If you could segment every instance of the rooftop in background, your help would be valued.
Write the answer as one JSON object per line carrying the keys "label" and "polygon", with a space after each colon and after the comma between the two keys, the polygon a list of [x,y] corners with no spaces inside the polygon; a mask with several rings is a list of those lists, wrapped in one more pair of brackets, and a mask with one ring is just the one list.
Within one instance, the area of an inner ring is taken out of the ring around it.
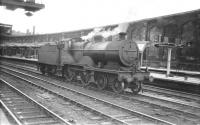
{"label": "rooftop in background", "polygon": [[2,35],[6,36],[4,35],[11,35],[12,31],[12,25],[8,24],[6,24],[0,23],[0,37]]}
{"label": "rooftop in background", "polygon": [[36,3],[35,0],[0,0],[0,5],[2,6],[6,6],[6,8],[10,10],[14,10],[18,8],[21,8],[25,10],[25,11],[29,11],[33,12],[38,11],[44,8],[45,6],[44,4]]}

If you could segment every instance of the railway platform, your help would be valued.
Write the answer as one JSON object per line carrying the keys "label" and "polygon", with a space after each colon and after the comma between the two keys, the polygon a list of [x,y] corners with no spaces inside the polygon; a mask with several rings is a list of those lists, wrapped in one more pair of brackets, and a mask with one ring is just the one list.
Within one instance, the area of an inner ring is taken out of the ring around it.
{"label": "railway platform", "polygon": [[199,85],[200,87],[200,78],[191,77],[185,76],[176,76],[178,75],[170,76],[166,76],[166,74],[157,73],[153,72],[151,72],[150,75],[155,79],[167,81],[176,82],[184,83],[188,84]]}
{"label": "railway platform", "polygon": [[[200,72],[196,71],[181,70],[177,70],[171,69],[170,72],[176,74],[188,75],[193,76],[191,75],[196,76],[200,76]],[[148,67],[148,69],[151,73],[151,70],[153,72],[157,72],[166,73],[166,68],[160,68]],[[146,67],[141,67],[141,69],[146,69]]]}
{"label": "railway platform", "polygon": [[[166,81],[179,82],[183,83],[196,85],[200,85],[200,72],[195,71],[179,70],[173,70],[172,68],[171,73],[171,75],[170,76],[166,76],[166,69],[164,68],[158,68],[148,67],[148,69],[151,73],[149,74],[155,79],[164,80]],[[141,69],[145,69],[147,67],[141,67]]]}
{"label": "railway platform", "polygon": [[2,58],[13,59],[21,60],[28,61],[32,61],[30,62],[34,61],[32,62],[37,62],[38,60],[39,59],[31,58],[20,57],[14,56],[1,56]]}
{"label": "railway platform", "polygon": [[[196,76],[200,76],[200,72],[198,72],[182,70],[176,71],[178,70],[171,70],[171,73],[176,75],[169,76],[167,77],[165,73],[166,71],[166,69],[162,68],[156,68],[150,67],[148,68],[151,73],[149,74],[155,79],[164,81],[175,82],[189,84],[196,85],[200,86],[200,77],[194,77]],[[32,63],[37,63],[38,59],[30,58],[19,57],[13,56],[9,57],[11,56],[0,56],[4,58],[17,60],[24,61]],[[145,69],[147,67],[141,67],[141,69]]]}

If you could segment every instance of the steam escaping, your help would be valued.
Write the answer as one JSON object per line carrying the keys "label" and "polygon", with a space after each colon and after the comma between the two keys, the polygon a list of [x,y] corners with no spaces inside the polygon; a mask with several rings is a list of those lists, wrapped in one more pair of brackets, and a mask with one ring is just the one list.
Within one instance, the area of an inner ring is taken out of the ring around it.
{"label": "steam escaping", "polygon": [[94,28],[92,32],[88,33],[88,35],[80,37],[84,40],[89,40],[90,42],[92,38],[96,35],[100,35],[104,37],[104,38],[108,38],[108,37],[116,35],[120,33],[126,33],[129,26],[129,24],[127,23],[122,23],[124,24],[119,24],[113,28],[112,26],[102,27]]}
{"label": "steam escaping", "polygon": [[88,35],[80,37],[84,40],[91,40],[91,38],[101,32],[102,28],[103,27],[97,27],[99,28],[94,28],[92,32],[91,30],[90,34],[89,32]]}

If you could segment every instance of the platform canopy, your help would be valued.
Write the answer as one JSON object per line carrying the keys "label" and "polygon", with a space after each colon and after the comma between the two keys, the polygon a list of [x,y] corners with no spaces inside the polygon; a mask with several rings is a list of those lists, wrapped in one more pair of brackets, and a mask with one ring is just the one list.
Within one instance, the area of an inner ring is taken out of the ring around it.
{"label": "platform canopy", "polygon": [[2,35],[11,35],[12,31],[12,25],[8,24],[6,24],[0,23],[0,39]]}

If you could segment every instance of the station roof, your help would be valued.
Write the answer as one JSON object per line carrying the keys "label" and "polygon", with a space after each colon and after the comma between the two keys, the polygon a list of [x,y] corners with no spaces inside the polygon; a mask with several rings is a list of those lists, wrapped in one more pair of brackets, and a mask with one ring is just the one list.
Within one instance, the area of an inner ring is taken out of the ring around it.
{"label": "station roof", "polygon": [[12,25],[8,24],[6,24],[0,23],[0,39],[2,35],[8,35],[9,36],[11,34],[12,30]]}
{"label": "station roof", "polygon": [[39,42],[41,43],[37,42],[33,43],[34,42],[30,43],[6,43],[0,44],[1,47],[39,47],[43,46],[47,44],[51,45],[55,45],[58,43],[54,42]]}
{"label": "station roof", "polygon": [[[139,22],[146,22],[151,21],[149,22],[156,20],[160,23],[165,24],[170,23],[171,18],[172,19],[176,20],[178,23],[183,22],[185,22],[185,20],[191,20],[193,18],[198,19],[199,21],[200,17],[200,9],[199,9],[197,10],[196,10],[180,13],[169,15],[162,16],[158,17],[152,18],[141,20],[135,21],[124,23],[120,25],[121,24],[116,24],[104,26],[101,27],[104,27],[99,29],[104,31],[102,32],[104,33],[108,33],[105,31],[112,31],[116,29],[119,29],[123,31],[128,26],[125,24],[129,23],[127,24],[134,23],[132,24]],[[70,38],[77,37],[86,36],[94,30],[96,28],[91,28],[89,29],[85,29],[73,31],[65,32],[56,33],[46,34],[42,34],[21,36],[9,36],[9,38],[16,37],[25,37],[29,38],[33,36],[39,37],[40,36],[50,36],[54,37],[55,36],[57,37],[64,36],[64,38]],[[37,43],[37,45],[33,44],[24,44],[23,46],[29,45],[32,46],[40,46],[44,44],[42,43]],[[11,44],[11,46],[21,46],[18,44]],[[141,48],[143,48],[144,45],[147,45],[146,44],[140,44]],[[169,21],[167,21],[168,19]],[[142,50],[144,49],[140,49]]]}

